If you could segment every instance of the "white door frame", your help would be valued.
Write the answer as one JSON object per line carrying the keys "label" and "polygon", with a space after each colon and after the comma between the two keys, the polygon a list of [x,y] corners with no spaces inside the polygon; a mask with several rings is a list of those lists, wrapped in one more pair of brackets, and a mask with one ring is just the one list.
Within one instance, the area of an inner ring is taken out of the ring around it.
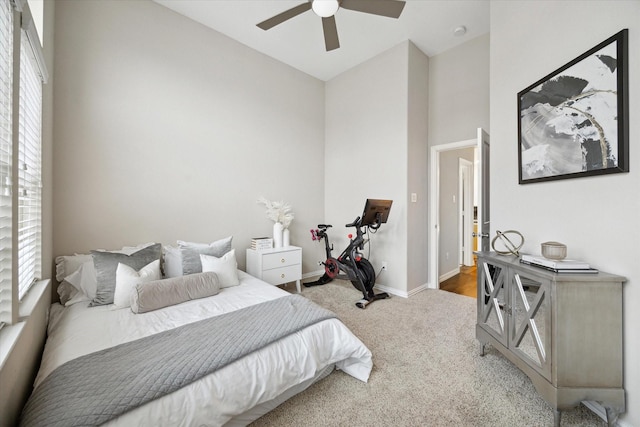
{"label": "white door frame", "polygon": [[439,207],[440,185],[440,153],[446,151],[477,147],[478,144],[477,139],[470,139],[451,143],[432,146],[430,152],[430,173],[429,182],[432,183],[429,195],[429,224],[428,273],[428,287],[434,289],[439,289],[438,253],[439,241]]}

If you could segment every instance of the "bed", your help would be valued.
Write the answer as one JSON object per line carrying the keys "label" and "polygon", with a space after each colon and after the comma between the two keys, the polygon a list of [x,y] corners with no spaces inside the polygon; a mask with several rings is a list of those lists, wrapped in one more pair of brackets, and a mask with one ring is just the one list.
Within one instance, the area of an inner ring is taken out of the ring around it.
{"label": "bed", "polygon": [[[103,424],[110,426],[225,426],[246,425],[327,375],[337,368],[363,382],[367,381],[372,368],[372,356],[366,346],[337,318],[329,318],[305,327],[232,362],[170,393],[121,414]],[[299,297],[237,270],[238,285],[222,288],[216,295],[191,300],[141,314],[109,304],[90,307],[87,303],[52,304],[47,339],[40,368],[34,384],[34,396],[59,367],[69,367],[68,362],[161,335],[164,331],[177,330],[186,325],[225,318],[253,306]],[[59,396],[49,395],[45,397],[54,406],[65,406],[67,401]]]}

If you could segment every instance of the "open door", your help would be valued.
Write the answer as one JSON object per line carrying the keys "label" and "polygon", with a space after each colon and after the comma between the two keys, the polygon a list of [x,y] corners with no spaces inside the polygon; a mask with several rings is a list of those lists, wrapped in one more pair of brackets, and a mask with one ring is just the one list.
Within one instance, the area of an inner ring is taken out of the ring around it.
{"label": "open door", "polygon": [[458,222],[460,243],[459,264],[466,266],[474,266],[473,247],[473,238],[472,238],[474,214],[473,197],[473,163],[463,158],[459,158],[459,178],[458,201]]}
{"label": "open door", "polygon": [[478,128],[477,136],[479,168],[478,173],[479,184],[478,189],[478,197],[480,204],[478,211],[478,232],[473,234],[474,237],[478,237],[480,241],[478,247],[479,251],[490,251],[490,158],[490,144],[489,135],[482,128]]}

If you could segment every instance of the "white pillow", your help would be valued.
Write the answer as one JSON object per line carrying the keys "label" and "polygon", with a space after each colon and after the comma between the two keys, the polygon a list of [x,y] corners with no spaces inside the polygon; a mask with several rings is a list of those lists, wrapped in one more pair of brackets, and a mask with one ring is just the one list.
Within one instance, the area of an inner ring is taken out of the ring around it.
{"label": "white pillow", "polygon": [[77,254],[72,255],[64,256],[59,256],[55,258],[56,266],[56,280],[59,282],[63,282],[65,278],[69,276],[73,273],[77,271],[85,262],[92,261],[92,256],[89,254]]}
{"label": "white pillow", "polygon": [[144,283],[161,279],[160,263],[159,259],[148,264],[138,271],[122,263],[118,263],[116,271],[116,282],[114,294],[114,305],[120,308],[131,307],[131,296],[136,285],[140,283]]}
{"label": "white pillow", "polygon": [[219,278],[220,288],[224,288],[239,285],[239,281],[237,271],[237,264],[235,254],[235,249],[233,249],[219,258],[208,255],[200,255],[203,272],[215,272]]}
{"label": "white pillow", "polygon": [[180,248],[171,246],[163,246],[164,258],[164,276],[168,278],[180,277],[183,276],[182,261],[182,257]]}
{"label": "white pillow", "polygon": [[80,268],[70,275],[64,279],[85,295],[91,300],[96,297],[97,283],[96,274],[93,261],[92,260],[86,262],[80,266]]}

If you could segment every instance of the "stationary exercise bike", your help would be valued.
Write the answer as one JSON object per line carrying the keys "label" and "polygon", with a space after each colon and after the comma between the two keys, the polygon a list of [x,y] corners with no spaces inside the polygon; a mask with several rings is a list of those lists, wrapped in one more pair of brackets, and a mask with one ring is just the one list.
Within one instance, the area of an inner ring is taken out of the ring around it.
{"label": "stationary exercise bike", "polygon": [[311,229],[312,240],[325,240],[326,261],[318,263],[324,265],[325,273],[316,281],[303,284],[307,287],[323,285],[337,278],[351,281],[354,287],[363,293],[363,299],[356,302],[356,306],[363,309],[372,302],[390,297],[387,293],[374,293],[375,278],[375,270],[368,260],[359,251],[363,250],[365,245],[369,240],[364,237],[366,231],[376,232],[382,223],[386,223],[392,202],[391,200],[385,200],[367,199],[362,217],[358,217],[351,223],[344,226],[356,228],[356,236],[349,234],[350,243],[337,258],[332,257],[333,245],[329,243],[328,229],[333,225],[325,224],[319,224],[316,230]]}

